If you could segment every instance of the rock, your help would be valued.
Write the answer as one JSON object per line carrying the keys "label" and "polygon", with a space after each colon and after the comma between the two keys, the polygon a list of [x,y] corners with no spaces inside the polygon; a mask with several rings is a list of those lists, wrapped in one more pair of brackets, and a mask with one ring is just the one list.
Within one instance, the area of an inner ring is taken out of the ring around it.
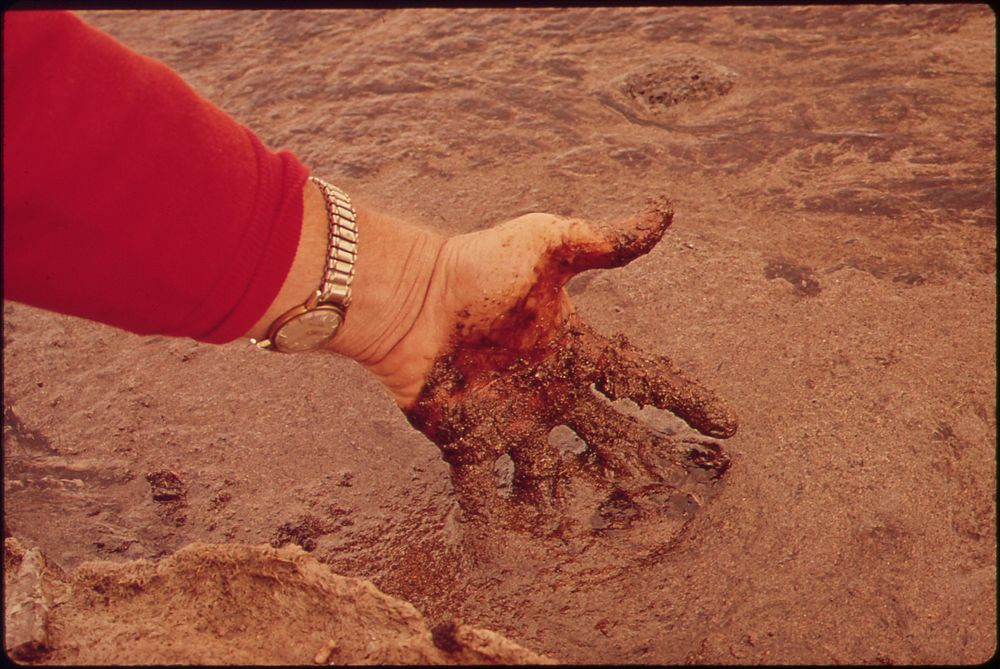
{"label": "rock", "polygon": [[53,580],[52,574],[61,575],[59,568],[49,564],[38,549],[25,547],[14,537],[4,538],[4,574],[5,596],[4,600],[5,646],[8,655],[15,660],[30,662],[42,659],[50,648],[48,628],[52,599],[44,584],[45,579]]}
{"label": "rock", "polygon": [[317,652],[313,660],[315,664],[323,665],[328,664],[332,654],[336,651],[336,642],[329,638]]}
{"label": "rock", "polygon": [[[234,544],[192,544],[158,561],[138,560],[124,563],[100,561],[82,563],[66,580],[70,591],[60,607],[51,608],[39,585],[47,563],[38,551],[5,555],[9,581],[19,583],[18,598],[8,598],[8,603],[31,602],[30,608],[8,609],[8,621],[21,616],[7,633],[27,657],[44,649],[46,662],[61,664],[396,664],[554,664],[553,660],[523,648],[497,634],[455,622],[432,629],[413,605],[383,593],[367,580],[337,575],[295,544],[280,548]],[[18,612],[30,610],[31,617]]]}

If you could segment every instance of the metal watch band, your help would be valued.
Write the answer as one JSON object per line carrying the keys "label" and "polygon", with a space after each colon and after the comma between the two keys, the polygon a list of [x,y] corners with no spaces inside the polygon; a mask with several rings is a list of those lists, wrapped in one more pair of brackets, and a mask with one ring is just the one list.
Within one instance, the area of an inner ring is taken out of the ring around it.
{"label": "metal watch band", "polygon": [[356,213],[347,194],[338,188],[319,178],[310,175],[310,180],[318,186],[324,196],[329,223],[328,253],[320,299],[320,303],[332,303],[346,310],[350,303],[351,297],[350,283],[354,278],[358,236],[356,221]]}
{"label": "metal watch band", "polygon": [[304,304],[294,307],[277,318],[268,329],[267,338],[260,341],[251,338],[251,343],[261,349],[274,350],[274,339],[279,329],[290,320],[321,305],[332,306],[343,316],[351,300],[351,283],[354,277],[358,237],[355,211],[348,195],[340,189],[317,177],[310,176],[309,180],[318,187],[324,198],[328,221],[328,246],[322,286]]}

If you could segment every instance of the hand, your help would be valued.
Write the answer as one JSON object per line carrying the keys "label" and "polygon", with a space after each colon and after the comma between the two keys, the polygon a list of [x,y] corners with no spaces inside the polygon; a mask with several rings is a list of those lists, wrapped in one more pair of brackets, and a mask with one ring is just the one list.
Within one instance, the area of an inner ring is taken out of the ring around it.
{"label": "hand", "polygon": [[[668,202],[657,201],[644,214],[613,225],[600,225],[544,214],[529,214],[487,230],[456,236],[439,242],[420,308],[399,336],[382,342],[382,355],[360,360],[391,390],[412,424],[441,448],[463,508],[471,514],[493,514],[524,502],[538,509],[559,497],[561,483],[576,473],[619,497],[639,498],[652,487],[683,490],[685,481],[703,482],[722,476],[730,462],[717,443],[707,440],[677,440],[651,430],[636,419],[617,412],[591,389],[591,385],[608,399],[626,398],[673,412],[703,434],[724,439],[736,433],[737,423],[714,395],[678,371],[667,358],[643,355],[622,336],[609,339],[596,334],[576,315],[564,285],[575,274],[589,269],[620,267],[653,248],[673,219]],[[567,462],[548,441],[549,431],[565,424],[587,443],[587,451]],[[499,497],[492,467],[506,453],[515,462],[512,496]]]}

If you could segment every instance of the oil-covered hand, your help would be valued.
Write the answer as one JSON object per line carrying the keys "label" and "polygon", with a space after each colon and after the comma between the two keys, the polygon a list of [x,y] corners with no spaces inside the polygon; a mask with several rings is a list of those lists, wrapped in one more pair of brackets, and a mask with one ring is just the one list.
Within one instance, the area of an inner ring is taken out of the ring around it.
{"label": "oil-covered hand", "polygon": [[[577,315],[563,286],[580,271],[621,266],[652,249],[671,222],[673,213],[667,201],[652,201],[644,214],[605,226],[546,214],[529,214],[492,228],[443,240],[419,314],[388,354],[369,366],[393,392],[411,423],[439,446],[451,468],[452,480],[465,512],[488,515],[515,505],[545,508],[558,498],[562,483],[574,475],[587,477],[593,484],[627,497],[651,485],[670,487],[695,472],[703,479],[718,478],[730,463],[717,442],[705,439],[681,440],[647,428],[641,421],[616,411],[606,399],[626,398],[673,412],[704,435],[723,439],[736,433],[736,421],[714,394],[683,375],[666,357],[644,355],[621,336],[609,339],[594,332]],[[586,451],[566,460],[548,440],[551,429],[565,424],[586,443]],[[493,471],[496,461],[506,453],[514,462],[513,495],[499,496]]]}

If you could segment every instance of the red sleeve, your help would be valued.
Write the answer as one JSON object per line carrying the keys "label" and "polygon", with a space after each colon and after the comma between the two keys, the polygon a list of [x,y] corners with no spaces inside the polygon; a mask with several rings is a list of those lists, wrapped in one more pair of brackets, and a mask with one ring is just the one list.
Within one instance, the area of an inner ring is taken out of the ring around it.
{"label": "red sleeve", "polygon": [[272,152],[248,129],[205,100],[164,64],[136,53],[66,12],[16,11],[4,13],[3,277],[5,298],[114,325],[137,333],[185,336],[216,344],[233,340],[248,331],[274,300],[291,266],[298,242],[302,219],[302,190],[309,171],[290,152]]}

